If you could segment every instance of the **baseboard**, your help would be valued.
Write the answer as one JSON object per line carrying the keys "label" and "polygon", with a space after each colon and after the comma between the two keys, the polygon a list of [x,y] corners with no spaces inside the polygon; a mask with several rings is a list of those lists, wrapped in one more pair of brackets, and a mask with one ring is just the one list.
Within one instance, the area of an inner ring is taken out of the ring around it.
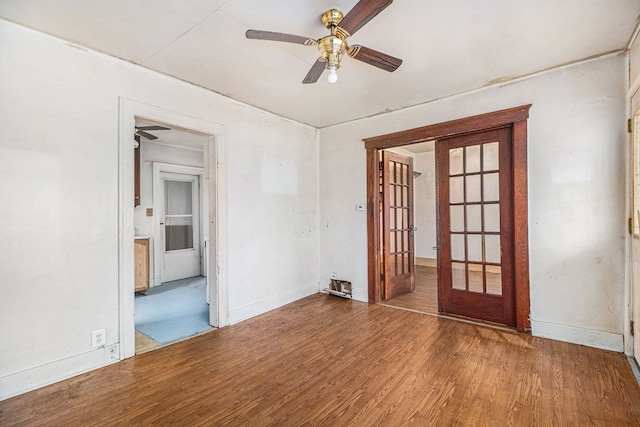
{"label": "baseboard", "polygon": [[229,325],[234,324],[253,317],[267,312],[295,301],[300,299],[318,293],[318,285],[311,285],[303,288],[300,288],[262,300],[234,310],[230,310],[229,315]]}
{"label": "baseboard", "polygon": [[119,361],[119,345],[117,343],[74,356],[16,373],[7,375],[0,378],[0,401],[82,374],[108,365]]}
{"label": "baseboard", "polygon": [[582,345],[619,352],[624,352],[624,342],[622,334],[618,334],[552,323],[541,321],[531,320],[532,335]]}
{"label": "baseboard", "polygon": [[368,302],[368,289],[357,288],[353,288],[352,291],[352,298],[355,300],[363,302]]}
{"label": "baseboard", "polygon": [[437,267],[437,259],[433,258],[428,258],[416,257],[415,260],[415,265],[421,266],[432,267]]}

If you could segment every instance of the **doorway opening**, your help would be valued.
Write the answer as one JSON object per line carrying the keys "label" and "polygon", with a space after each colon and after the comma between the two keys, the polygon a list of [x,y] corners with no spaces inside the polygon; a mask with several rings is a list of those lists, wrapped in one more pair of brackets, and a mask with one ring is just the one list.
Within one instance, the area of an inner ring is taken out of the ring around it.
{"label": "doorway opening", "polygon": [[[158,296],[170,301],[170,308],[182,307],[191,316],[195,310],[206,329],[228,325],[228,290],[226,273],[227,245],[226,218],[226,159],[224,139],[226,128],[208,121],[128,100],[120,99],[119,157],[119,201],[120,205],[119,230],[120,359],[136,355],[136,329],[140,329],[141,313],[138,301],[149,301]],[[197,304],[187,302],[179,303],[180,298],[188,300],[188,296],[166,296],[177,289],[197,296]],[[163,336],[154,341],[163,344],[185,338],[184,334],[171,337]],[[159,310],[165,318],[176,318],[182,315]],[[190,335],[200,333],[197,328],[185,334]]]}
{"label": "doorway opening", "polygon": [[[526,126],[530,105],[366,139],[367,158],[369,302],[380,303],[409,289],[395,286],[395,282],[415,282],[416,271],[414,245],[415,224],[413,218],[412,182],[404,168],[398,173],[398,163],[385,158],[384,150],[409,146],[416,143],[433,142],[436,148],[437,261],[438,313],[502,324],[524,331],[530,330],[529,303]],[[414,167],[407,162],[407,171]]]}
{"label": "doorway opening", "polygon": [[[401,293],[397,295],[386,295],[382,299],[385,305],[430,314],[438,314],[437,247],[436,201],[435,160],[435,145],[434,140],[420,143],[391,148],[379,151],[381,163],[383,152],[393,152],[395,156],[400,156],[401,164],[412,164],[412,172],[406,181],[408,193],[413,197],[407,201],[410,206],[410,214],[407,219],[413,218],[406,226],[407,230],[403,233],[402,216],[399,222],[394,216],[394,226],[397,222],[401,227],[394,227],[396,234],[400,232],[406,235],[407,244],[412,243],[412,248],[407,248],[407,252],[413,252],[413,286],[410,292]],[[401,247],[404,243],[404,239],[399,239]],[[387,210],[382,205],[381,209]],[[400,209],[396,206],[394,210]]]}
{"label": "doorway opening", "polygon": [[[171,127],[166,124],[137,119],[136,124],[137,155],[136,166],[139,190],[136,195],[134,223],[136,246],[140,252],[147,249],[148,253],[139,253],[135,263],[136,291],[134,307],[135,325],[135,350],[137,354],[211,330],[208,303],[209,278],[205,268],[205,248],[208,241],[206,230],[208,223],[203,201],[209,190],[204,186],[205,168],[204,149],[210,136],[187,130]],[[144,250],[139,241],[148,242]],[[146,257],[147,263],[138,261]]]}

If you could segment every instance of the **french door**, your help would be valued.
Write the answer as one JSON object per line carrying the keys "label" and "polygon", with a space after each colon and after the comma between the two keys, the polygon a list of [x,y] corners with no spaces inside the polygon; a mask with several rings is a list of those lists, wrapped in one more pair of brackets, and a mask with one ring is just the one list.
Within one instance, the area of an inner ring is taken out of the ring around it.
{"label": "french door", "polygon": [[438,140],[436,150],[438,182],[439,248],[439,312],[495,322],[511,326],[516,326],[514,267],[514,230],[512,140],[512,128],[504,128]]}
{"label": "french door", "polygon": [[413,158],[389,151],[382,151],[381,172],[382,218],[382,252],[383,290],[384,294],[382,299],[387,300],[399,295],[413,291],[415,287],[415,270],[413,206]]}
{"label": "french door", "polygon": [[[367,165],[368,295],[370,302],[377,303],[384,298],[383,236],[383,228],[381,216],[380,150],[429,141],[436,141],[438,196],[438,275],[446,275],[445,281],[439,280],[439,308],[441,312],[476,318],[513,326],[520,331],[531,330],[530,318],[528,231],[527,125],[531,104],[453,120],[364,139]],[[450,169],[450,159],[454,169]]]}

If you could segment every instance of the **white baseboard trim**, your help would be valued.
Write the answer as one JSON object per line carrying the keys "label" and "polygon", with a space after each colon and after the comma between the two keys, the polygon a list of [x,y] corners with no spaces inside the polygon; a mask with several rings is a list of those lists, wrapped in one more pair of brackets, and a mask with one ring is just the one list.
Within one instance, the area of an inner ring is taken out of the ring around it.
{"label": "white baseboard trim", "polygon": [[85,373],[117,362],[119,358],[120,351],[117,343],[77,355],[19,372],[0,377],[0,401]]}
{"label": "white baseboard trim", "polygon": [[417,257],[415,259],[415,264],[421,266],[433,267],[437,267],[437,259],[433,258],[429,258]]}
{"label": "white baseboard trim", "polygon": [[619,334],[588,329],[571,326],[552,323],[541,321],[531,320],[532,335],[535,336],[573,343],[597,348],[619,352],[624,352],[624,342],[623,335]]}
{"label": "white baseboard trim", "polygon": [[318,285],[310,285],[303,288],[300,288],[259,301],[240,308],[229,311],[229,325],[231,325],[267,312],[295,301],[308,296],[318,293]]}
{"label": "white baseboard trim", "polygon": [[363,302],[368,302],[368,289],[357,288],[353,288],[352,291],[352,298],[355,300]]}

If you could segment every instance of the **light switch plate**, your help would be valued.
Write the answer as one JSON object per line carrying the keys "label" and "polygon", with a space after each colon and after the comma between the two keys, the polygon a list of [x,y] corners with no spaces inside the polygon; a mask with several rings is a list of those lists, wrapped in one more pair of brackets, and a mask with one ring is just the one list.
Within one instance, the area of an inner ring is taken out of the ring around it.
{"label": "light switch plate", "polygon": [[146,211],[146,216],[148,217],[152,217],[153,215],[153,208],[147,208]]}

